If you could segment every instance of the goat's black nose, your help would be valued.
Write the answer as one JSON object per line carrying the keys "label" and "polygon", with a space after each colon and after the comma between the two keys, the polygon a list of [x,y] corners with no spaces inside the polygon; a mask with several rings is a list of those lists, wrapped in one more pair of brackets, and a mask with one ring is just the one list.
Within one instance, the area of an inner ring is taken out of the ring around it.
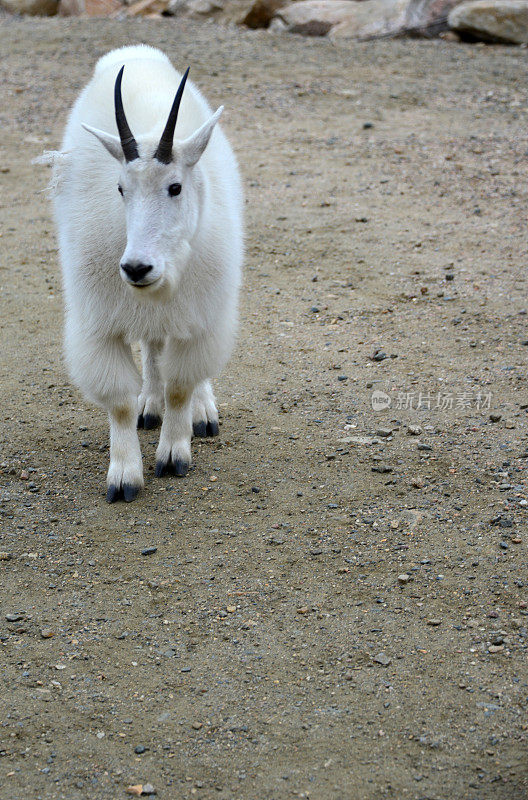
{"label": "goat's black nose", "polygon": [[136,264],[126,263],[121,264],[121,268],[131,281],[135,283],[139,282],[153,269],[152,265],[140,263]]}

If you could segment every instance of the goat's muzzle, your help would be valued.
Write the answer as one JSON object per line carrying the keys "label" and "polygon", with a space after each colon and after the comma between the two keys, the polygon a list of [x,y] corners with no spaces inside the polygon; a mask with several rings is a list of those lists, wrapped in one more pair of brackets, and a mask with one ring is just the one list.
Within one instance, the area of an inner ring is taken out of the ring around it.
{"label": "goat's muzzle", "polygon": [[121,269],[126,276],[127,281],[133,285],[139,287],[150,285],[151,281],[145,280],[150,272],[152,271],[153,265],[140,263],[134,264],[130,262],[120,264]]}

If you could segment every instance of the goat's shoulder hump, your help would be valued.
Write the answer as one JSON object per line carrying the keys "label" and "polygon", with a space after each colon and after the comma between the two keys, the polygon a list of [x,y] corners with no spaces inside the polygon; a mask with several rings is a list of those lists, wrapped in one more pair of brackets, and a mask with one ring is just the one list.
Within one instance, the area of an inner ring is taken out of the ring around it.
{"label": "goat's shoulder hump", "polygon": [[165,62],[169,61],[168,57],[160,50],[149,45],[142,44],[127,46],[110,51],[98,60],[95,67],[95,75],[117,64],[122,64],[128,61],[136,59],[142,59],[157,60]]}

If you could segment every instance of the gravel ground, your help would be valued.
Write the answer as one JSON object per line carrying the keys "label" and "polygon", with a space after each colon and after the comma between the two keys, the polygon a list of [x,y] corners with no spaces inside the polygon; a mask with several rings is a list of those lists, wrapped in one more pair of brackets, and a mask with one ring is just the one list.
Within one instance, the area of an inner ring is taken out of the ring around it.
{"label": "gravel ground", "polygon": [[[185,798],[353,800],[520,800],[527,797],[527,436],[526,161],[528,150],[528,68],[524,49],[415,41],[345,44],[171,20],[87,21],[1,19],[0,99],[2,404],[0,538],[1,605],[0,796],[4,800],[125,799],[129,785],[166,800]],[[193,443],[195,468],[184,480],[154,478],[155,431],[141,431],[147,485],[136,503],[107,506],[103,496],[108,454],[107,420],[71,387],[61,357],[62,299],[50,205],[43,189],[50,174],[29,162],[44,149],[57,148],[68,109],[103,51],[139,40],[163,47],[179,67],[191,63],[194,79],[213,103],[226,105],[225,126],[242,164],[247,202],[247,250],[239,348],[216,387],[222,418],[220,439]]]}

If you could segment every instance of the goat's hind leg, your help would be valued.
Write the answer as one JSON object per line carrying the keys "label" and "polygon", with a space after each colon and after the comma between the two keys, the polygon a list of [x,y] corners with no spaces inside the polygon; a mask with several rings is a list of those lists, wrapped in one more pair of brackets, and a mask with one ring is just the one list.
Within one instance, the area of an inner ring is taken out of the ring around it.
{"label": "goat's hind leg", "polygon": [[141,342],[142,365],[143,379],[142,389],[138,399],[138,412],[137,427],[149,430],[159,427],[163,414],[163,386],[159,369],[159,357],[163,346],[163,342]]}
{"label": "goat's hind leg", "polygon": [[165,413],[162,425],[159,444],[157,449],[155,474],[158,478],[168,474],[172,474],[182,478],[187,474],[191,461],[192,409],[192,388],[179,384],[174,381],[168,381],[165,388]]}
{"label": "goat's hind leg", "polygon": [[206,376],[213,374],[225,358],[222,346],[223,340],[220,335],[189,342],[169,339],[163,353],[161,361],[162,374],[165,380],[165,411],[157,453],[156,474],[159,478],[167,472],[183,477],[187,472],[191,462],[191,439],[193,432],[193,423],[200,425],[199,431],[205,430],[206,435],[215,435],[218,431],[218,415],[210,383]]}
{"label": "goat's hind leg", "polygon": [[193,392],[192,401],[192,411],[193,433],[195,437],[212,437],[217,436],[219,432],[218,413],[215,400],[210,381],[206,380],[198,384]]}

